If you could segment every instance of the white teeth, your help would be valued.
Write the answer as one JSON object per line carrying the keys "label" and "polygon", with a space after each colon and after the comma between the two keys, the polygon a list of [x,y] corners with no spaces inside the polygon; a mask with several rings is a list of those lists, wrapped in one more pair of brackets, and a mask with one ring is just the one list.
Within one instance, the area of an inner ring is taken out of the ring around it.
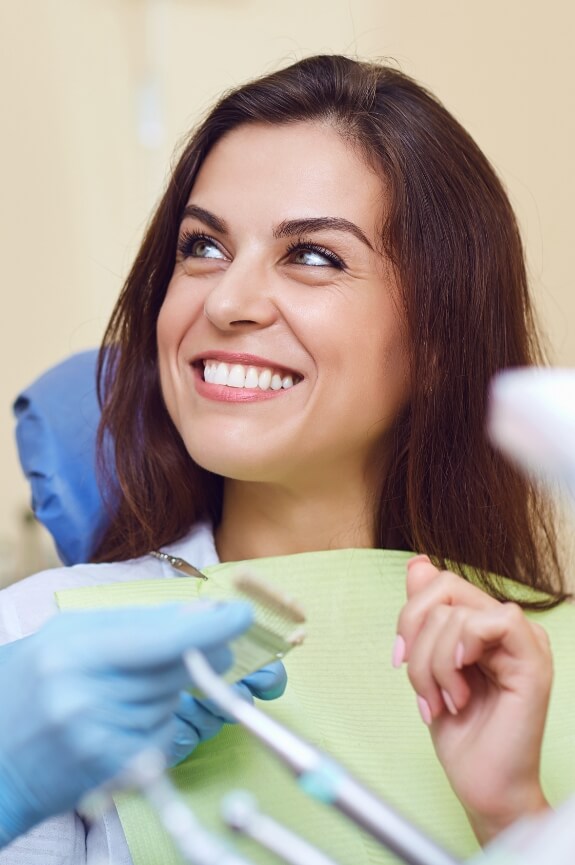
{"label": "white teeth", "polygon": [[265,369],[259,374],[258,385],[261,390],[267,390],[269,389],[272,377],[272,373],[270,369]]}
{"label": "white teeth", "polygon": [[267,390],[271,388],[272,390],[289,389],[294,385],[294,377],[288,374],[283,376],[269,368],[259,368],[252,366],[245,367],[241,364],[229,364],[212,360],[206,360],[204,364],[204,379],[207,383],[231,387]]}
{"label": "white teeth", "polygon": [[259,374],[256,368],[250,365],[247,370],[245,377],[244,387],[249,388],[255,388],[258,386]]}
{"label": "white teeth", "polygon": [[244,367],[240,365],[232,365],[227,381],[227,385],[231,387],[242,388],[244,387],[245,380],[245,376]]}
{"label": "white teeth", "polygon": [[226,385],[228,383],[229,367],[226,363],[219,363],[217,366],[214,378],[213,383],[222,385]]}
{"label": "white teeth", "polygon": [[209,362],[205,364],[204,377],[206,382],[213,383],[217,366],[213,362]]}

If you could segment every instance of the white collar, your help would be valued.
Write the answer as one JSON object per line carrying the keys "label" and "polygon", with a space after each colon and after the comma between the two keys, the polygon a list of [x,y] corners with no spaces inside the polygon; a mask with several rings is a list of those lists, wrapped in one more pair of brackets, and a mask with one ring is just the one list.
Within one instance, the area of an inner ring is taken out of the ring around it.
{"label": "white collar", "polygon": [[200,570],[205,567],[219,563],[219,558],[216,549],[214,535],[211,523],[207,522],[201,522],[194,525],[186,535],[173,543],[162,547],[162,551],[181,558]]}

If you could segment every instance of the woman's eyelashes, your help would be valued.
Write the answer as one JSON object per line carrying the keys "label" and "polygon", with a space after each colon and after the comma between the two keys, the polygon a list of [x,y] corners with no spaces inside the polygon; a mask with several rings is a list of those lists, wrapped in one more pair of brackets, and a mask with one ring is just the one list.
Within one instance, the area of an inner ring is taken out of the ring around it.
{"label": "woman's eyelashes", "polygon": [[178,251],[183,259],[192,258],[226,260],[227,257],[219,245],[214,239],[203,233],[186,230],[180,236],[178,243]]}
{"label": "woman's eyelashes", "polygon": [[341,270],[345,270],[345,264],[343,260],[332,251],[323,246],[307,241],[298,240],[290,245],[286,252],[286,257],[296,264],[315,267],[331,267]]}
{"label": "woman's eyelashes", "polygon": [[[298,240],[290,244],[286,250],[284,259],[290,263],[307,267],[322,268],[333,268],[339,270],[345,270],[346,266],[344,261],[330,249],[310,241]],[[183,259],[197,259],[228,260],[228,256],[216,240],[203,232],[186,230],[181,233],[178,242],[178,254]]]}

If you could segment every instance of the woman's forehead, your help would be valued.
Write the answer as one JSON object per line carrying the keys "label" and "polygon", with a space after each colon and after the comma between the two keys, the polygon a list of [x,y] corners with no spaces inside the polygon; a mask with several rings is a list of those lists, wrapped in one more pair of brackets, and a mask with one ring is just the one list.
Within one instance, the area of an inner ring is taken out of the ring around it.
{"label": "woman's forehead", "polygon": [[228,133],[214,145],[200,169],[190,195],[188,203],[196,204],[223,216],[231,211],[238,215],[261,209],[280,222],[289,219],[323,216],[346,218],[370,230],[381,223],[382,203],[385,197],[385,183],[362,157],[357,148],[343,138],[336,128],[326,123],[302,122],[267,126],[260,124],[244,125]]}

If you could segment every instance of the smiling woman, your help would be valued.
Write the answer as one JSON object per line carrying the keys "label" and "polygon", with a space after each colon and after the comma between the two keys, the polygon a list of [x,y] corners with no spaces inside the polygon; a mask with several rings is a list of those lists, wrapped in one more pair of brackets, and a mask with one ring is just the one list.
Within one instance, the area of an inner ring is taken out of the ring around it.
{"label": "smiling woman", "polygon": [[[378,791],[464,856],[525,813],[537,813],[575,789],[575,772],[564,754],[573,747],[575,624],[565,594],[549,506],[534,487],[491,450],[483,431],[489,380],[498,369],[541,361],[517,223],[498,177],[471,138],[431,94],[395,68],[318,55],[226,94],[185,144],[116,306],[104,340],[100,376],[103,406],[100,442],[114,441],[114,464],[101,467],[116,476],[110,525],[93,563],[17,584],[2,598],[27,634],[56,611],[52,591],[73,584],[86,588],[72,597],[75,604],[96,606],[171,592],[175,574],[158,559],[158,550],[203,570],[208,581],[176,578],[177,588],[197,598],[213,584],[224,590],[235,562],[245,561],[301,599],[308,613],[310,640],[289,662],[290,686],[270,712],[332,752]],[[219,797],[230,784],[246,784],[261,794],[267,810],[326,848],[343,865],[394,860],[328,811],[308,802],[239,730],[231,730],[202,746],[176,769],[176,778],[202,820],[213,824]],[[79,849],[133,865],[176,861],[140,804],[124,797],[84,838],[85,826],[72,814],[61,816],[62,865]],[[0,863],[27,863],[56,828],[48,822],[0,854]],[[406,664],[407,677],[387,668],[388,652],[396,668]],[[249,857],[267,863],[263,853],[249,846]],[[548,713],[553,658],[556,686]]]}
{"label": "smiling woman", "polygon": [[[347,546],[366,547],[373,545],[373,523],[357,524],[355,537],[342,519],[342,501],[333,482],[346,490],[346,508],[350,514],[362,511],[373,463],[409,394],[406,339],[394,276],[388,262],[376,251],[384,190],[382,181],[327,123],[300,123],[268,127],[258,123],[229,132],[210,152],[197,175],[182,221],[175,266],[158,319],[158,356],[162,394],[168,411],[188,453],[198,465],[232,481],[256,481],[276,486],[270,506],[276,520],[290,519],[289,496],[313,485],[309,506],[322,500],[321,514],[314,521],[314,533],[303,549],[333,546],[344,528]],[[289,545],[263,524],[257,548],[230,549],[231,559],[302,551],[301,538]],[[234,484],[234,495],[243,496],[244,486]],[[361,363],[356,353],[362,343]]]}
{"label": "smiling woman", "polygon": [[[314,519],[297,517],[296,525],[315,528],[307,543],[286,528],[275,538],[273,526],[286,525],[277,501],[250,514],[250,530],[237,533],[236,555],[278,554],[327,546],[364,544],[351,527],[367,530],[369,546],[427,551],[441,563],[466,563],[495,596],[506,597],[493,572],[562,597],[562,582],[547,504],[490,449],[483,434],[488,382],[499,368],[541,361],[517,224],[501,183],[471,138],[440,104],[419,85],[392,68],[326,56],[309,59],[227,94],[185,145],[113,315],[105,341],[108,348],[122,347],[115,368],[110,365],[103,425],[118,443],[115,468],[125,490],[99,559],[137,556],[183,535],[196,520],[208,518],[220,533],[232,522],[221,517],[233,484],[222,479],[241,470],[240,455],[253,449],[249,471],[257,471],[261,436],[262,473],[276,453],[276,471],[310,481],[300,504]],[[189,419],[203,360],[233,363],[242,344],[240,365],[254,367],[249,379],[295,373],[303,378],[297,387],[265,401],[226,390],[229,399],[202,401],[202,418]],[[165,299],[160,325],[175,311],[177,331],[187,347],[169,361],[170,392],[179,384],[177,411],[186,410],[185,433],[202,444],[192,461],[160,387],[169,371],[158,363],[157,318]],[[357,405],[364,420],[382,410],[374,428],[365,426],[365,440],[336,469],[330,489],[315,483],[315,470],[327,469],[354,434],[346,428]],[[357,516],[356,484],[367,460],[370,464],[363,481],[361,520]],[[184,332],[199,294],[205,317]],[[328,412],[308,444],[307,419]],[[212,437],[227,436],[227,445],[210,456]],[[283,495],[279,486],[269,483],[265,495]],[[153,517],[159,501],[167,503],[160,520]],[[225,349],[233,356],[201,356]],[[396,410],[393,419],[385,415],[386,402]],[[199,328],[201,343],[187,346]],[[331,514],[340,514],[335,537]],[[382,446],[368,449],[379,432]],[[287,406],[303,401],[292,415]]]}

